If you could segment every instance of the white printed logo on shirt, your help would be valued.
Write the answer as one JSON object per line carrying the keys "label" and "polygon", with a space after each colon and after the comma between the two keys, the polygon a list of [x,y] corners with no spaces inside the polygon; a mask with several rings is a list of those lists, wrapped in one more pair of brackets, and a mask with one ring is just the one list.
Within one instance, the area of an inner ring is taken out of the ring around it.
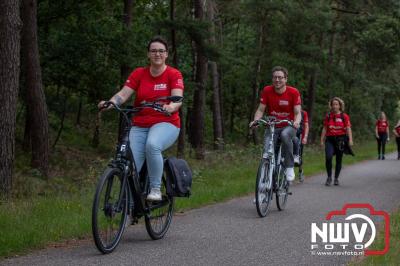
{"label": "white printed logo on shirt", "polygon": [[154,90],[166,90],[167,88],[167,84],[163,83],[159,84],[155,84],[154,86]]}
{"label": "white printed logo on shirt", "polygon": [[280,100],[279,103],[279,105],[282,105],[280,106],[285,105],[285,106],[289,105],[289,102],[286,100]]}

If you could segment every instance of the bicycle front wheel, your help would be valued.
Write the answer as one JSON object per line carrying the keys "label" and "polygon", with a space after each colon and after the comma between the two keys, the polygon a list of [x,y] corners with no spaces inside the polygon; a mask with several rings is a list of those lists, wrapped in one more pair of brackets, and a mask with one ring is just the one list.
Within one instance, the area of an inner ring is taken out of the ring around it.
{"label": "bicycle front wheel", "polygon": [[160,189],[162,194],[162,200],[158,202],[148,202],[149,214],[145,215],[145,219],[146,229],[149,235],[153,240],[157,240],[163,238],[169,228],[172,218],[174,198],[171,196],[167,195],[166,190],[166,179],[165,175],[163,175]]}
{"label": "bicycle front wheel", "polygon": [[120,240],[125,227],[127,216],[128,199],[127,186],[122,192],[122,184],[123,178],[121,170],[117,168],[107,168],[106,170],[100,178],[97,186],[92,209],[92,231],[96,247],[104,254],[112,252],[117,246]]}
{"label": "bicycle front wheel", "polygon": [[262,159],[258,170],[256,181],[255,195],[256,205],[257,212],[260,217],[265,217],[267,214],[272,196],[272,183],[271,185],[270,180],[268,177],[270,169],[269,162],[267,159]]}
{"label": "bicycle front wheel", "polygon": [[281,212],[286,207],[289,189],[289,184],[286,178],[283,167],[279,166],[280,168],[278,172],[278,174],[276,184],[276,201],[277,207]]}

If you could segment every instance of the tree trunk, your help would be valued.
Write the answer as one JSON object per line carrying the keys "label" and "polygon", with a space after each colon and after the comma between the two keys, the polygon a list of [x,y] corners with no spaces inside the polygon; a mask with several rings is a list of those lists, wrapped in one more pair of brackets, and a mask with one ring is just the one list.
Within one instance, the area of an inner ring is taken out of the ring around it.
{"label": "tree trunk", "polygon": [[[124,8],[123,21],[123,25],[125,32],[128,32],[132,25],[132,9],[134,1],[135,0],[124,0]],[[125,62],[124,61],[121,65],[121,80],[124,81],[127,79],[130,73],[130,69],[129,65]]]}
{"label": "tree trunk", "polygon": [[26,109],[25,122],[24,134],[24,138],[23,142],[22,149],[24,152],[30,152],[32,147],[32,143],[31,142],[32,138],[31,134],[30,123],[31,119],[30,118],[30,114],[28,110],[29,109]]}
{"label": "tree trunk", "polygon": [[[213,103],[212,101],[213,107],[212,109],[213,113],[213,122],[214,144],[214,149],[218,150],[222,150],[224,148],[223,129],[222,122],[221,99],[220,92],[219,79],[218,66],[216,61],[210,61],[209,64],[212,78],[213,98]],[[216,34],[214,21],[216,12],[216,4],[213,0],[209,2],[209,7],[208,11],[209,19],[211,22],[211,38],[210,40],[211,44],[216,45]]]}
{"label": "tree trunk", "polygon": [[63,108],[61,116],[60,126],[55,140],[52,146],[53,151],[60,137],[64,127],[65,118],[67,109],[67,105],[69,93],[67,89],[63,103]]}
{"label": "tree trunk", "polygon": [[308,88],[308,96],[307,107],[309,122],[309,129],[310,127],[309,135],[309,139],[313,142],[315,141],[316,135],[317,133],[312,130],[313,119],[314,113],[314,107],[316,92],[316,85],[317,81],[318,69],[314,68],[311,73]]}
{"label": "tree trunk", "polygon": [[26,87],[28,112],[29,112],[32,149],[32,159],[31,161],[32,167],[37,168],[44,176],[48,176],[49,145],[48,118],[47,107],[42,83],[37,31],[37,0],[23,0],[22,3],[21,15],[23,23],[21,45],[24,60],[26,60],[23,64],[26,68],[24,72],[26,75]]}
{"label": "tree trunk", "polygon": [[83,94],[84,93],[80,92],[79,102],[77,114],[76,119],[76,125],[79,126],[81,125],[81,115],[82,111],[83,99]]}
{"label": "tree trunk", "polygon": [[13,173],[13,167],[15,152],[15,139],[16,117],[17,101],[19,86],[20,43],[20,33],[21,23],[19,15],[19,1],[7,0],[1,0],[0,3],[0,89],[0,121],[1,125],[0,130],[0,197],[6,199],[10,197],[12,187]]}
{"label": "tree trunk", "polygon": [[[248,123],[250,123],[253,119],[254,113],[258,105],[260,80],[261,64],[261,56],[257,56],[256,64],[255,68],[256,68],[253,84],[253,88],[251,102],[251,107],[249,111],[248,119]],[[258,50],[260,55],[263,50],[264,42],[264,34],[265,28],[263,24],[261,22],[259,33],[258,46]],[[248,132],[248,137],[252,136],[252,139],[255,145],[258,145],[260,141],[256,130],[249,129]]]}
{"label": "tree trunk", "polygon": [[[230,123],[229,130],[232,135],[233,132],[235,119],[236,109],[237,98],[236,93],[237,95],[237,90],[236,86],[234,86],[230,89],[232,90],[231,95],[232,99],[231,100],[230,113],[229,111],[230,117]],[[238,51],[239,49],[238,45],[239,43],[239,37],[240,21],[237,22],[237,23],[235,35],[235,51]],[[237,53],[236,56],[238,56]]]}
{"label": "tree trunk", "polygon": [[[201,39],[195,39],[195,45],[197,57],[196,68],[195,88],[193,104],[193,110],[191,118],[191,133],[193,142],[193,146],[195,150],[195,155],[197,159],[204,159],[205,155],[204,138],[205,116],[204,118],[205,110],[206,84],[207,78],[207,66],[208,60],[204,54],[203,49],[202,49],[204,45]],[[204,21],[204,12],[203,8],[206,0],[194,0],[195,12],[195,19],[200,21]]]}
{"label": "tree trunk", "polygon": [[[331,77],[334,67],[333,68],[334,62],[334,54],[336,42],[337,27],[337,23],[338,23],[340,17],[339,12],[337,12],[335,17],[332,22],[332,27],[330,31],[330,36],[328,52],[328,59],[326,71],[327,75],[326,80],[326,88],[328,88],[328,93],[329,99],[333,97],[334,92],[331,86]],[[337,5],[337,1],[333,1],[333,6]]]}
{"label": "tree trunk", "polygon": [[[314,131],[312,126],[313,122],[314,112],[314,108],[316,97],[316,87],[318,78],[319,68],[318,60],[319,56],[315,56],[314,59],[317,65],[311,70],[311,73],[309,78],[308,91],[307,96],[308,94],[307,103],[307,107],[309,122],[309,137],[311,143],[315,142],[318,132]],[[321,52],[323,49],[323,45],[324,35],[325,34],[321,33],[318,40],[318,44],[320,48]]]}
{"label": "tree trunk", "polygon": [[[179,111],[179,115],[181,120],[181,126],[179,135],[178,139],[177,152],[177,157],[182,158],[184,158],[185,154],[184,155],[185,149],[185,138],[186,132],[184,112],[183,106],[182,106]],[[178,58],[176,42],[176,32],[175,28],[172,28],[171,31],[171,50],[173,66],[177,68],[178,68]],[[175,20],[175,0],[170,0],[170,20],[173,21]]]}

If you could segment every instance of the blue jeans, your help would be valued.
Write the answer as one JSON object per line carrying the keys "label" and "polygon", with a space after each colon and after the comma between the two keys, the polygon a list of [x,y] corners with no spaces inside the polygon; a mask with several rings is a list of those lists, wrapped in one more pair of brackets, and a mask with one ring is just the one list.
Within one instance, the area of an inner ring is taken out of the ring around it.
{"label": "blue jeans", "polygon": [[[276,147],[277,140],[277,136],[280,136],[282,148],[282,155],[284,159],[283,165],[287,168],[292,168],[294,167],[293,146],[293,138],[295,137],[296,131],[293,127],[289,126],[287,126],[283,128],[275,128],[275,139],[274,146]],[[265,132],[264,139],[264,150],[267,151],[270,138],[270,129],[271,128],[267,127]]]}
{"label": "blue jeans", "polygon": [[130,144],[136,166],[139,173],[145,160],[146,160],[147,167],[150,184],[150,188],[161,188],[161,179],[163,171],[163,161],[162,152],[174,144],[179,135],[180,129],[170,123],[162,122],[163,123],[158,123],[149,128],[138,127],[136,126],[132,127],[129,136]]}

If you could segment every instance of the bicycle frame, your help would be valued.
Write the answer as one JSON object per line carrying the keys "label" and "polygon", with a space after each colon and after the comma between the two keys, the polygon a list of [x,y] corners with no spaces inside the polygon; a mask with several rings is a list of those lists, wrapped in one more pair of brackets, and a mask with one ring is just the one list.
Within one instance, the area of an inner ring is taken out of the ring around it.
{"label": "bicycle frame", "polygon": [[[269,163],[269,169],[272,169],[268,173],[268,177],[269,181],[267,184],[267,188],[270,189],[272,185],[275,190],[276,188],[276,181],[274,177],[280,176],[278,172],[282,170],[281,164],[282,156],[282,148],[280,143],[276,148],[274,144],[276,135],[275,134],[275,124],[286,123],[292,125],[291,121],[287,120],[277,120],[273,117],[268,117],[267,120],[262,119],[258,120],[260,122],[270,128],[269,136],[270,135],[267,152],[265,150],[265,146],[264,144],[263,157],[264,159],[268,159]],[[267,133],[266,131],[265,137]]]}
{"label": "bicycle frame", "polygon": [[[165,199],[161,201],[149,204],[146,199],[148,191],[149,183],[147,173],[147,169],[143,166],[144,170],[139,173],[136,166],[130,146],[129,134],[132,127],[128,117],[128,113],[135,113],[139,111],[143,108],[153,108],[158,111],[164,112],[158,104],[154,103],[148,103],[142,104],[142,107],[129,109],[121,109],[113,103],[109,102],[108,103],[113,105],[122,115],[123,119],[125,119],[127,123],[123,129],[122,137],[120,138],[118,143],[115,157],[108,166],[118,168],[122,171],[121,191],[125,191],[128,186],[128,215],[131,214],[133,218],[138,218],[149,213],[152,210],[168,204],[168,203]],[[122,193],[120,193],[116,210],[121,210],[124,199],[122,197]],[[144,178],[144,186],[141,185],[141,178]],[[176,99],[176,96],[172,96],[173,100]],[[161,99],[166,99],[165,97]],[[140,204],[133,204],[138,203]]]}

